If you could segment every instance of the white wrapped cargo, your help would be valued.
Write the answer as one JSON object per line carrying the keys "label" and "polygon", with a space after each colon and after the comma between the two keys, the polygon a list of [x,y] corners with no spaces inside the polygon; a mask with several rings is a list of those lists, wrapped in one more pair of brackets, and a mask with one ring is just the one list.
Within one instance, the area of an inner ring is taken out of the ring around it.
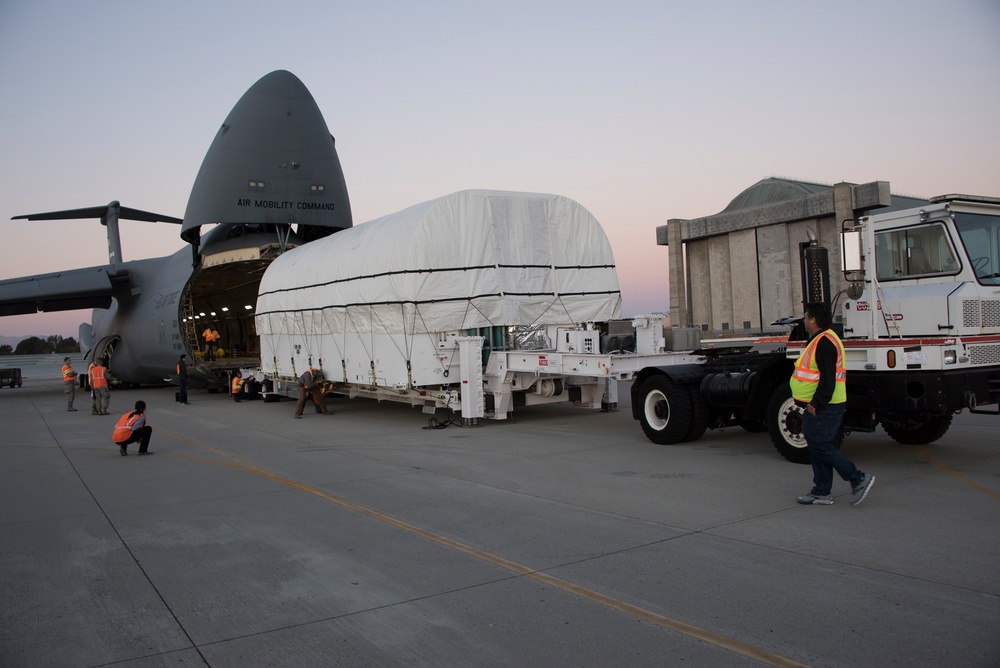
{"label": "white wrapped cargo", "polygon": [[598,221],[578,203],[561,196],[538,194],[472,190],[451,194],[339,232],[287,252],[270,264],[260,283],[255,326],[261,339],[263,369],[290,378],[310,366],[322,366],[328,380],[405,387],[443,383],[450,374],[442,372],[457,364],[448,353],[458,335],[485,333],[483,329],[533,325],[572,325],[592,321],[606,321],[620,316],[620,291],[611,247]]}

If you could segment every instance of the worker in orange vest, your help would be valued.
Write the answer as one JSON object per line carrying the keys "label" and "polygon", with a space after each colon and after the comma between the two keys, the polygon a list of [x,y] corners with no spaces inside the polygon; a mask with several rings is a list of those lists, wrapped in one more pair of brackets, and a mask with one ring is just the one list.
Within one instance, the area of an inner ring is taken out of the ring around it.
{"label": "worker in orange vest", "polygon": [[139,455],[153,454],[147,450],[153,429],[146,423],[145,411],[146,405],[144,401],[140,400],[135,403],[135,410],[123,415],[118,421],[113,432],[113,440],[119,447],[121,456],[127,456],[127,446],[132,443],[139,442]]}
{"label": "worker in orange vest", "polygon": [[231,385],[231,391],[232,397],[235,402],[240,402],[243,395],[243,387],[244,381],[239,370],[236,370]]}
{"label": "worker in orange vest", "polygon": [[208,326],[204,331],[202,335],[206,343],[206,361],[213,361],[216,357],[218,342],[221,337],[218,331],[212,326]]}
{"label": "worker in orange vest", "polygon": [[88,367],[86,377],[86,383],[81,380],[81,388],[86,384],[86,389],[89,389],[92,402],[92,415],[97,415],[98,413],[97,405],[95,399],[95,393],[93,389],[92,372],[95,364],[92,360]]}
{"label": "worker in orange vest", "polygon": [[62,369],[62,375],[64,383],[64,393],[67,399],[68,411],[73,413],[77,410],[73,406],[75,395],[76,378],[78,373],[71,367],[71,357],[65,357]]}
{"label": "worker in orange vest", "polygon": [[90,375],[94,397],[92,414],[101,415],[109,415],[108,411],[110,399],[110,392],[108,384],[108,377],[109,373],[102,359],[98,359],[93,364]]}
{"label": "worker in orange vest", "polygon": [[294,413],[295,419],[301,419],[307,397],[312,397],[312,399],[319,408],[322,414],[332,415],[334,413],[328,410],[325,400],[324,391],[323,374],[320,369],[310,368],[302,374],[299,379],[299,394]]}

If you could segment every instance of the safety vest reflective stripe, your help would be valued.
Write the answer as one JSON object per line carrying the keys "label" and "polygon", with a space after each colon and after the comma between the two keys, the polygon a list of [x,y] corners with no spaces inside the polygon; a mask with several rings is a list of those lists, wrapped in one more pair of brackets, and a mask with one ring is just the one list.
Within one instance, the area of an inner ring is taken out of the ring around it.
{"label": "safety vest reflective stripe", "polygon": [[70,366],[65,365],[62,367],[63,381],[72,381],[76,375]]}
{"label": "safety vest reflective stripe", "polygon": [[92,386],[96,388],[107,387],[108,385],[107,379],[105,375],[105,367],[101,366],[96,366],[91,370],[92,382]]}
{"label": "safety vest reflective stripe", "polygon": [[234,378],[232,382],[232,393],[234,394],[238,393],[241,389],[244,382],[242,378]]}
{"label": "safety vest reflective stripe", "polygon": [[812,339],[795,362],[795,367],[789,382],[795,400],[807,402],[811,400],[816,391],[821,376],[815,358],[815,351],[821,339],[826,338],[834,344],[837,351],[835,381],[835,388],[830,403],[837,404],[846,402],[846,376],[845,355],[843,345],[839,338],[831,330],[825,330]]}
{"label": "safety vest reflective stripe", "polygon": [[116,443],[120,443],[129,439],[132,433],[132,427],[140,416],[137,412],[132,412],[121,417],[117,423],[113,435],[113,439]]}

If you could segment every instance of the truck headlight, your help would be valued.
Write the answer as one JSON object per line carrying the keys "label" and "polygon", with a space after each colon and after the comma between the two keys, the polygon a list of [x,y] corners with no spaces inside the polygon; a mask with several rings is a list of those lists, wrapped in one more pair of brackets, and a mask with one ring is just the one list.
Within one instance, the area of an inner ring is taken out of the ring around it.
{"label": "truck headlight", "polygon": [[957,358],[956,350],[944,350],[944,365],[951,365],[956,364]]}

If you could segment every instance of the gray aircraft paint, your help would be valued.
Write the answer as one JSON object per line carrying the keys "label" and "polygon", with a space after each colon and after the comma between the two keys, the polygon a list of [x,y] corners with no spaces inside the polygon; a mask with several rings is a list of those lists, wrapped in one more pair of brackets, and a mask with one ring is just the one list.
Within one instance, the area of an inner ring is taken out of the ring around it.
{"label": "gray aircraft paint", "polygon": [[[230,349],[237,340],[252,354],[253,312],[260,276],[273,257],[287,249],[353,225],[347,189],[334,140],[313,97],[299,79],[289,72],[279,70],[262,77],[242,96],[219,129],[195,179],[183,220],[121,206],[118,202],[99,207],[17,216],[31,220],[98,218],[108,228],[109,264],[0,281],[0,315],[93,308],[92,323],[81,325],[81,342],[89,347],[87,359],[107,354],[111,373],[122,382],[132,384],[163,382],[174,378],[176,361],[181,353],[189,353],[192,386],[218,386],[225,381],[225,364],[192,363],[200,332],[208,324],[222,324],[223,346]],[[181,224],[181,237],[191,245],[165,257],[122,262],[118,235],[118,219]],[[216,311],[217,316],[197,320],[194,329],[184,327],[185,310],[195,313]],[[215,225],[203,235],[204,225]]]}

